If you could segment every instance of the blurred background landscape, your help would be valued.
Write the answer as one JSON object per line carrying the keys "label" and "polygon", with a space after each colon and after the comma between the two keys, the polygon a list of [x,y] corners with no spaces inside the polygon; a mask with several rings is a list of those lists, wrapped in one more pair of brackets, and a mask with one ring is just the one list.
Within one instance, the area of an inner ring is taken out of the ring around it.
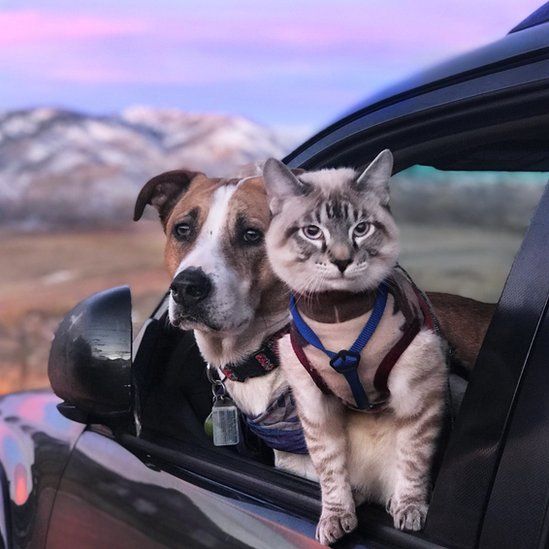
{"label": "blurred background landscape", "polygon": [[[239,1],[230,6],[223,2],[122,1],[115,4],[99,1],[79,5],[63,0],[36,0],[28,2],[0,1],[0,225],[0,392],[45,385],[49,345],[58,322],[79,300],[96,291],[122,284],[131,285],[136,326],[148,316],[170,283],[163,269],[163,232],[151,212],[139,223],[131,222],[134,201],[144,181],[159,172],[180,167],[203,170],[210,175],[232,176],[241,164],[282,156],[351,105],[393,82],[428,65],[498,38],[538,6],[538,1],[465,2],[441,5],[434,0],[369,2],[347,1],[336,3],[282,0],[274,4]],[[425,289],[449,291],[487,301],[497,300],[509,268],[548,176],[541,174],[441,172],[421,165],[395,176],[392,189],[394,211],[403,236],[402,262]]]}

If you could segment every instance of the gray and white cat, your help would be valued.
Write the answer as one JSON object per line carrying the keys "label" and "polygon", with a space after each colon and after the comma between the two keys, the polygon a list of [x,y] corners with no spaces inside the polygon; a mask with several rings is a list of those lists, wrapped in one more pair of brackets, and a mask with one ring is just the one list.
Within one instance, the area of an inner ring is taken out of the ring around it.
{"label": "gray and white cat", "polygon": [[[321,485],[322,510],[317,529],[317,540],[329,545],[357,526],[355,504],[367,499],[385,505],[397,528],[415,530],[422,529],[427,512],[430,483],[429,476],[437,441],[443,424],[447,378],[444,342],[433,329],[423,326],[394,365],[387,382],[390,396],[382,412],[363,413],[343,404],[353,402],[353,397],[345,378],[330,366],[327,355],[309,344],[302,348],[309,361],[333,394],[324,394],[297,358],[287,335],[279,344],[281,365],[294,393],[308,448]],[[269,159],[264,166],[264,177],[273,217],[266,239],[268,254],[273,270],[293,290],[301,316],[315,332],[326,348],[336,352],[351,345],[370,316],[377,286],[394,273],[399,250],[398,230],[389,209],[388,183],[392,172],[392,154],[385,149],[360,176],[354,169],[328,169],[295,175],[276,159]],[[378,364],[399,338],[405,319],[395,292],[390,290],[381,322],[361,354],[359,375],[367,394],[375,400],[373,381]]]}

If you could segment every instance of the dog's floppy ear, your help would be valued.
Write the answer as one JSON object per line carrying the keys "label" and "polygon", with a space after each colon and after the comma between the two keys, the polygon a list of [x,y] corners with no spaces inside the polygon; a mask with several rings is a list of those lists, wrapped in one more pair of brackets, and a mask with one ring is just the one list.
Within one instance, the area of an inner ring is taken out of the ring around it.
{"label": "dog's floppy ear", "polygon": [[201,173],[182,169],[165,172],[150,179],[141,190],[136,201],[134,213],[134,221],[138,221],[141,217],[147,204],[151,205],[157,209],[160,219],[164,225],[179,196],[187,190],[192,180]]}

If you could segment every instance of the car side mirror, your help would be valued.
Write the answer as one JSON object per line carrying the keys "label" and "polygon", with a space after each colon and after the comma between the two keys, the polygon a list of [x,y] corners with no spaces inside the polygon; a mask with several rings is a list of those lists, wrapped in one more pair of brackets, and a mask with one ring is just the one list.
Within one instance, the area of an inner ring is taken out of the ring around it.
{"label": "car side mirror", "polygon": [[66,315],[56,331],[49,356],[48,375],[53,391],[64,401],[57,407],[66,418],[83,423],[101,423],[113,428],[131,424],[133,420],[132,377],[131,373],[132,355],[131,293],[126,285],[99,292],[83,300]]}

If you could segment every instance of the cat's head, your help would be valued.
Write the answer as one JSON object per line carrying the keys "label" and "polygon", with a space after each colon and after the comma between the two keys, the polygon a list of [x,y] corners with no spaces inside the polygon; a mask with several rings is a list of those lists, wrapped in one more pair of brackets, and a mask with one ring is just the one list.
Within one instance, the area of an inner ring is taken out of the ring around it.
{"label": "cat's head", "polygon": [[265,164],[263,173],[273,218],[266,237],[267,250],[273,270],[292,290],[301,293],[312,293],[336,290],[358,292],[375,288],[391,271],[396,263],[399,251],[398,230],[388,207],[389,199],[388,183],[392,172],[393,158],[390,150],[383,150],[361,174],[350,168],[328,169],[294,175],[283,163],[271,158]]}

